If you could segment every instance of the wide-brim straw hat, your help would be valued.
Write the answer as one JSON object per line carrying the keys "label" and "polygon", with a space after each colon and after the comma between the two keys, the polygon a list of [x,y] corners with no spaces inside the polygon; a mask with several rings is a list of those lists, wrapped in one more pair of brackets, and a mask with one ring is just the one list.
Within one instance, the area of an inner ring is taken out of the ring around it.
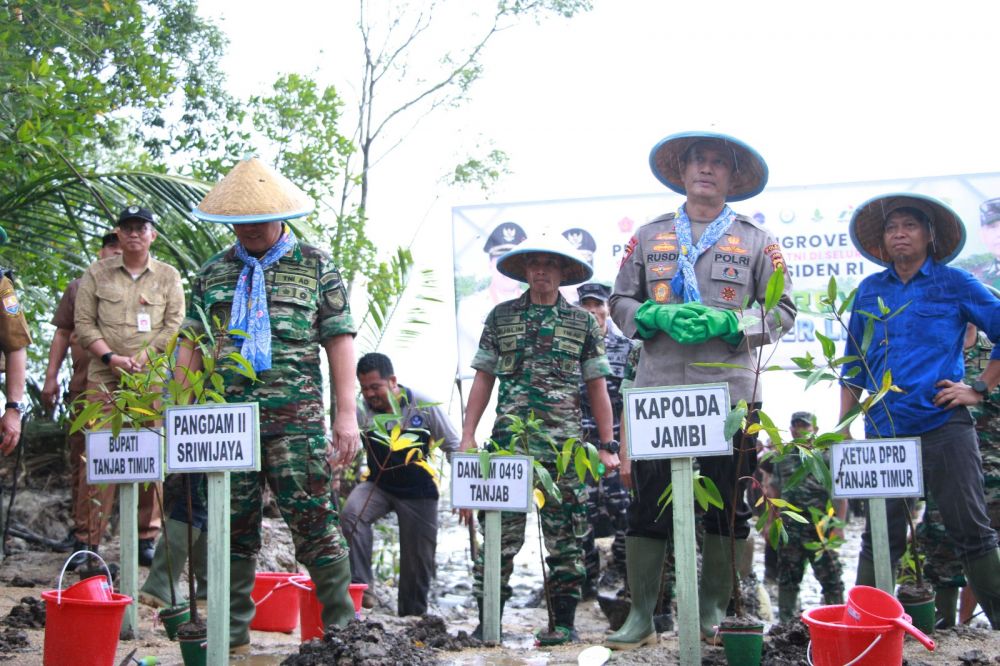
{"label": "wide-brim straw hat", "polygon": [[534,236],[530,235],[520,244],[497,259],[497,268],[503,275],[522,282],[527,282],[526,263],[528,255],[545,253],[558,256],[564,260],[563,277],[560,286],[576,285],[589,280],[593,274],[593,269],[581,256],[568,240],[559,233],[542,232]]}
{"label": "wide-brim straw hat", "polygon": [[964,246],[966,238],[965,226],[956,212],[942,202],[927,196],[911,193],[893,193],[875,197],[858,206],[852,216],[849,227],[850,238],[858,251],[866,258],[884,267],[889,266],[892,262],[883,244],[884,227],[886,219],[892,212],[905,207],[917,209],[925,214],[934,228],[934,239],[928,253],[939,263],[947,264],[959,254]]}
{"label": "wide-brim straw hat", "polygon": [[692,145],[700,141],[721,143],[733,153],[735,162],[728,195],[725,201],[741,201],[757,195],[765,188],[769,173],[767,165],[761,155],[749,145],[731,136],[719,133],[703,131],[693,131],[674,134],[663,139],[653,147],[649,159],[651,169],[658,180],[675,192],[687,195],[682,178],[682,159]]}
{"label": "wide-brim straw hat", "polygon": [[286,178],[256,158],[250,158],[240,162],[208,192],[192,213],[198,218],[206,221],[229,224],[261,223],[298,218],[313,212],[314,204],[308,195]]}

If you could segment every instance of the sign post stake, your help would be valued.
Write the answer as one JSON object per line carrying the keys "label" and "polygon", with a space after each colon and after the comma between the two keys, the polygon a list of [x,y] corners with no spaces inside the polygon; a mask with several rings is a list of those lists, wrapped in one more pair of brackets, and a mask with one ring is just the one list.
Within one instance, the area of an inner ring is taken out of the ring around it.
{"label": "sign post stake", "polygon": [[875,570],[876,586],[880,589],[890,594],[894,594],[893,583],[893,577],[888,532],[886,502],[885,498],[874,498],[868,500],[869,513],[871,529],[873,556]]}
{"label": "sign post stake", "polygon": [[918,497],[923,495],[922,457],[920,438],[846,440],[833,444],[830,457],[834,499],[867,499],[876,587],[893,595],[894,580],[889,542],[886,499]]}
{"label": "sign post stake", "polygon": [[697,571],[692,458],[686,457],[671,459],[671,478],[673,486],[673,510],[674,546],[678,609],[679,663],[684,666],[698,666],[701,662],[700,641],[700,624],[697,585]]}
{"label": "sign post stake", "polygon": [[484,642],[499,644],[501,635],[500,571],[501,561],[501,511],[485,511],[484,573],[483,580],[483,608],[482,629]]}
{"label": "sign post stake", "polygon": [[138,638],[137,630],[138,570],[137,546],[138,536],[138,484],[134,482],[118,485],[119,503],[121,577],[119,586],[120,592],[132,598],[134,602],[126,607],[119,638],[126,639]]}
{"label": "sign post stake", "polygon": [[208,580],[208,614],[212,620],[208,622],[208,643],[207,664],[223,664],[228,662],[229,640],[230,522],[230,472],[212,472],[207,474],[208,530],[207,576]]}

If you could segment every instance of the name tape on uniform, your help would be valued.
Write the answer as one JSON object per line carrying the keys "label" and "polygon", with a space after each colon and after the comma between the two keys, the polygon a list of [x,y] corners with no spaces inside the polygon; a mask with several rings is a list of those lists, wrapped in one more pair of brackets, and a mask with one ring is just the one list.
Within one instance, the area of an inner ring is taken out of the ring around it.
{"label": "name tape on uniform", "polygon": [[833,498],[872,498],[917,497],[923,495],[922,463],[919,438],[907,439],[848,440],[836,443],[831,447],[831,472],[833,479]]}
{"label": "name tape on uniform", "polygon": [[259,442],[259,415],[257,403],[230,403],[223,404],[183,406],[167,408],[165,419],[166,444],[167,448],[166,463],[168,472],[195,472],[260,471]]}
{"label": "name tape on uniform", "polygon": [[162,432],[158,430],[139,429],[141,430],[122,430],[116,438],[111,431],[94,431],[86,433],[86,476],[88,485],[162,481],[163,476],[162,453]]}
{"label": "name tape on uniform", "polygon": [[624,391],[629,457],[633,459],[653,459],[702,456],[729,455],[732,451],[732,441],[724,436],[725,423],[730,403],[727,383],[664,387],[631,388]]}
{"label": "name tape on uniform", "polygon": [[484,479],[478,454],[457,454],[452,455],[451,468],[451,481],[452,507],[479,510],[495,510],[517,512],[527,512],[531,509],[533,478],[532,456],[497,456],[491,458],[489,479]]}

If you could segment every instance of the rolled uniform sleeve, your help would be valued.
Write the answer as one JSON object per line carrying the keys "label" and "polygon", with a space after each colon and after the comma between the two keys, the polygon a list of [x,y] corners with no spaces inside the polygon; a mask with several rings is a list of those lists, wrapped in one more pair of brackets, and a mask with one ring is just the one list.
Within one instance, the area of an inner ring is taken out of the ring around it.
{"label": "rolled uniform sleeve", "polygon": [[479,343],[479,347],[470,364],[473,369],[483,371],[495,377],[498,373],[497,369],[499,358],[495,321],[497,309],[495,307],[487,316]]}
{"label": "rolled uniform sleeve", "polygon": [[583,381],[586,382],[601,377],[606,377],[612,374],[611,368],[606,353],[603,336],[595,318],[591,314],[588,320],[590,324],[583,347],[581,359],[581,373]]}

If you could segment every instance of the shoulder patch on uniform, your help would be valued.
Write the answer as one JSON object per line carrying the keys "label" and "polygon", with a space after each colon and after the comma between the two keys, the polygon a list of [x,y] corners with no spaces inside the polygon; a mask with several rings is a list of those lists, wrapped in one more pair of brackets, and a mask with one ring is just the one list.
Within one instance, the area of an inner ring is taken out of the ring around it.
{"label": "shoulder patch on uniform", "polygon": [[638,244],[638,240],[636,235],[633,235],[625,246],[622,259],[620,264],[620,268],[625,264],[632,255],[634,251]]}
{"label": "shoulder patch on uniform", "polygon": [[21,308],[19,301],[15,293],[12,291],[2,296],[2,301],[4,310],[8,315],[13,316],[17,315],[20,312]]}

